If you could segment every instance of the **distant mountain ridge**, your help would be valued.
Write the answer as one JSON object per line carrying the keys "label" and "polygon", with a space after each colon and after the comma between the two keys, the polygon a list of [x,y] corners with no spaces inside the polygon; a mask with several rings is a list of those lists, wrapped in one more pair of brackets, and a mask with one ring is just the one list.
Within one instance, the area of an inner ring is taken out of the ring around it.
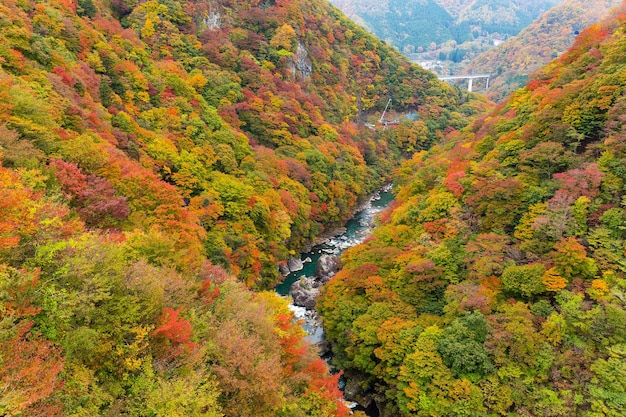
{"label": "distant mountain ridge", "polygon": [[370,29],[376,35],[406,53],[421,52],[421,49],[433,48],[432,43],[441,44],[452,41],[461,44],[473,41],[487,34],[515,35],[543,12],[560,2],[560,0],[477,0],[456,2],[448,0],[410,0],[406,1],[394,0],[375,1],[371,0],[330,0],[333,4],[354,20]]}
{"label": "distant mountain ridge", "polygon": [[407,1],[391,0],[375,1],[333,0],[332,3],[340,9],[349,17],[366,27],[380,38],[406,52],[414,52],[418,47],[427,48],[431,42],[442,43],[452,40],[469,37],[469,28],[466,24],[460,31],[453,17],[440,5],[434,0],[411,0]]}
{"label": "distant mountain ridge", "polygon": [[550,8],[562,2],[564,0],[463,0],[459,1],[455,0],[436,0],[443,7],[454,17],[460,21],[466,21],[482,12],[496,12],[496,14],[490,14],[486,16],[478,16],[477,21],[486,23],[490,21],[495,22],[508,22],[515,23],[509,16],[514,15],[522,19],[526,17],[537,17]]}

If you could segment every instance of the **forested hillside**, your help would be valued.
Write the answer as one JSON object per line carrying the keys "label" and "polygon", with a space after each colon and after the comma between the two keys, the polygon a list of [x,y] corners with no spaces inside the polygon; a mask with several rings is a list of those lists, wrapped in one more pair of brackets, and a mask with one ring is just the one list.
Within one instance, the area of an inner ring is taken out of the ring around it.
{"label": "forested hillside", "polygon": [[343,269],[326,287],[318,305],[339,366],[347,369],[360,399],[374,399],[386,416],[623,416],[626,411],[626,175],[626,94],[626,5],[609,19],[581,31],[570,51],[537,73],[530,83],[488,115],[428,151],[418,153],[398,172],[396,207],[384,213],[372,239],[343,255]]}
{"label": "forested hillside", "polygon": [[530,23],[537,17],[554,6],[562,2],[564,0],[436,0],[443,7],[459,22],[470,22],[474,25],[478,25],[490,32],[494,32],[514,34]]}
{"label": "forested hillside", "polygon": [[621,0],[596,0],[592,2],[580,0],[565,0],[542,15],[517,35],[498,46],[483,53],[472,59],[463,62],[460,69],[461,73],[488,73],[493,75],[487,96],[494,100],[502,100],[515,90],[524,86],[533,72],[565,52],[572,44],[576,36],[582,29],[603,19],[608,13],[610,9],[621,4]]}
{"label": "forested hillside", "polygon": [[[360,199],[388,180],[403,154],[427,147],[443,138],[443,130],[461,129],[484,103],[439,82],[339,14],[324,1],[193,1],[8,0],[0,3],[0,414],[10,416],[314,416],[347,415],[335,379],[306,343],[285,302],[268,293],[252,293],[246,288],[267,289],[279,280],[276,266],[322,233],[349,218]],[[403,136],[369,130],[356,122],[381,110],[390,97],[396,110],[416,112],[417,119],[402,125]]]}
{"label": "forested hillside", "polygon": [[[387,179],[402,150],[354,123],[369,112],[381,111],[389,97],[394,99],[394,108],[416,110],[422,118],[421,144],[433,143],[445,126],[463,127],[466,117],[458,112],[463,98],[459,92],[436,81],[434,76],[413,66],[319,1],[300,6],[287,2],[271,6],[255,2],[202,4],[171,1],[140,2],[132,8],[123,2],[113,2],[111,10],[86,0],[79,3],[76,17],[73,2],[3,5],[2,57],[5,125],[18,136],[15,143],[6,138],[5,167],[45,168],[57,172],[55,188],[90,227],[130,230],[172,231],[178,237],[167,240],[177,249],[184,246],[189,258],[205,252],[215,262],[244,277],[250,286],[266,287],[277,282],[276,264],[331,225],[343,222],[361,198]],[[88,194],[98,187],[106,190],[104,199],[120,201],[115,205]],[[68,182],[76,172],[86,176],[83,186]]]}

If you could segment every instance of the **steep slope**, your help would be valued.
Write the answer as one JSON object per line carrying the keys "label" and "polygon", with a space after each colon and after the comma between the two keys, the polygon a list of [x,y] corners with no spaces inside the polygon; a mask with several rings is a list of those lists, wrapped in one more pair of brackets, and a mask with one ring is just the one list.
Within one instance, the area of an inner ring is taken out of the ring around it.
{"label": "steep slope", "polygon": [[268,287],[278,280],[275,265],[327,229],[347,219],[360,199],[383,182],[399,159],[400,149],[352,122],[382,109],[391,96],[396,110],[416,110],[429,128],[429,141],[437,140],[437,129],[465,119],[454,114],[464,97],[429,74],[411,66],[397,54],[320,2],[267,5],[263,2],[211,3],[147,1],[130,8],[126,2],[112,2],[112,11],[86,0],[79,2],[80,19],[71,15],[71,5],[26,4],[7,9],[0,53],[3,63],[7,127],[20,133],[20,141],[40,149],[35,165],[44,166],[52,157],[75,164],[82,173],[106,180],[111,194],[126,199],[127,208],[117,212],[104,204],[94,216],[89,214],[96,202],[81,196],[67,184],[58,184],[89,225],[127,230],[148,229],[168,216],[182,246],[196,241],[196,252],[206,252],[212,260],[243,276],[250,286]]}
{"label": "steep slope", "polygon": [[463,62],[460,72],[465,73],[489,73],[494,75],[487,95],[494,100],[501,100],[526,83],[530,74],[539,68],[566,51],[571,45],[577,33],[584,28],[599,21],[608,13],[610,9],[621,4],[621,0],[600,0],[592,2],[577,0],[567,0],[548,11],[514,37],[498,46],[483,53],[471,60]]}
{"label": "steep slope", "polygon": [[626,408],[626,251],[626,134],[624,122],[626,99],[626,4],[609,19],[584,30],[568,52],[537,73],[536,79],[471,127],[426,152],[419,153],[402,167],[397,178],[397,206],[383,215],[372,239],[343,255],[343,270],[327,285],[318,304],[339,365],[355,378],[349,385],[358,397],[376,400],[384,416],[506,415],[511,416],[622,416]]}
{"label": "steep slope", "polygon": [[[0,376],[0,414],[38,416],[198,416],[346,416],[348,411],[326,366],[302,338],[302,332],[284,302],[272,294],[250,292],[246,287],[267,288],[278,282],[277,264],[327,229],[348,218],[362,197],[389,178],[402,153],[438,141],[447,125],[461,128],[483,103],[442,84],[357,27],[323,1],[188,1],[9,0],[0,3]],[[415,111],[419,119],[406,128],[417,133],[411,142],[365,128],[356,122],[381,109],[391,96],[398,111]]]}

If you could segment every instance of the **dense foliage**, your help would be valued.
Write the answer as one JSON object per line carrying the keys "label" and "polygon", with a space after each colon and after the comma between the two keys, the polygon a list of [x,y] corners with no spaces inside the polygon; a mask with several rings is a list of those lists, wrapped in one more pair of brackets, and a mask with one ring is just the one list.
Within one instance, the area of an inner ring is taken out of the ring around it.
{"label": "dense foliage", "polygon": [[[321,1],[275,1],[77,0],[8,0],[0,3],[0,414],[14,416],[197,416],[344,416],[348,412],[325,364],[311,352],[284,301],[271,294],[250,292],[246,287],[267,288],[278,281],[277,264],[325,231],[349,217],[361,198],[387,180],[403,154],[426,146],[443,137],[442,128],[462,128],[470,114],[482,105],[415,67]],[[357,123],[371,112],[380,112],[390,96],[396,110],[416,112],[417,118],[401,126],[408,135],[380,134]]]}
{"label": "dense foliage", "polygon": [[396,110],[415,110],[428,130],[424,140],[430,144],[442,136],[437,130],[446,126],[463,127],[472,108],[457,112],[465,98],[457,91],[437,81],[432,75],[415,67],[322,2],[236,2],[202,3],[173,1],[111,2],[111,6],[88,0],[56,2],[18,1],[1,5],[0,61],[2,66],[2,119],[7,130],[18,135],[3,138],[4,165],[16,169],[31,169],[56,180],[46,182],[46,193],[62,196],[90,227],[173,233],[169,241],[176,249],[185,248],[186,256],[176,260],[180,266],[203,254],[245,279],[249,286],[267,288],[278,281],[275,265],[327,229],[347,219],[360,199],[387,180],[405,148],[356,123],[370,112],[380,112],[390,97]]}
{"label": "dense foliage", "polygon": [[464,62],[461,69],[464,73],[488,73],[493,75],[487,96],[494,100],[502,100],[515,90],[524,86],[533,72],[565,52],[572,44],[576,35],[584,28],[604,18],[610,9],[621,4],[621,0],[596,0],[592,2],[577,0],[565,0],[542,15],[517,35],[498,46],[485,52],[470,60]]}
{"label": "dense foliage", "polygon": [[374,398],[384,409],[383,416],[623,416],[626,409],[626,151],[626,5],[609,19],[582,32],[569,52],[540,71],[532,82],[464,132],[451,134],[444,143],[416,155],[402,167],[397,178],[397,207],[384,213],[372,239],[343,255],[344,268],[326,287],[318,305],[339,366],[358,377],[362,395]]}

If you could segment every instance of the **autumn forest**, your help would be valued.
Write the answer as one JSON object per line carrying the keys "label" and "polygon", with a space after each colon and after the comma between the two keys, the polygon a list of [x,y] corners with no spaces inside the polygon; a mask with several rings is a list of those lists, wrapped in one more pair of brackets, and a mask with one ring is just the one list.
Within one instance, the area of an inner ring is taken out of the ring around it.
{"label": "autumn forest", "polygon": [[[351,21],[324,0],[3,0],[0,4],[0,416],[210,416],[342,417],[351,413],[337,384],[342,372],[357,389],[354,400],[375,406],[381,416],[623,416],[626,409],[626,60],[626,10],[615,10],[607,19],[583,31],[568,52],[533,75],[528,85],[497,106],[482,97],[445,84]],[[380,215],[372,237],[343,254],[341,271],[325,286],[317,303],[338,374],[319,355],[283,298],[270,290],[283,279],[278,267],[345,223],[366,197],[392,181],[396,201]],[[398,124],[388,128],[375,123],[391,98]]]}

